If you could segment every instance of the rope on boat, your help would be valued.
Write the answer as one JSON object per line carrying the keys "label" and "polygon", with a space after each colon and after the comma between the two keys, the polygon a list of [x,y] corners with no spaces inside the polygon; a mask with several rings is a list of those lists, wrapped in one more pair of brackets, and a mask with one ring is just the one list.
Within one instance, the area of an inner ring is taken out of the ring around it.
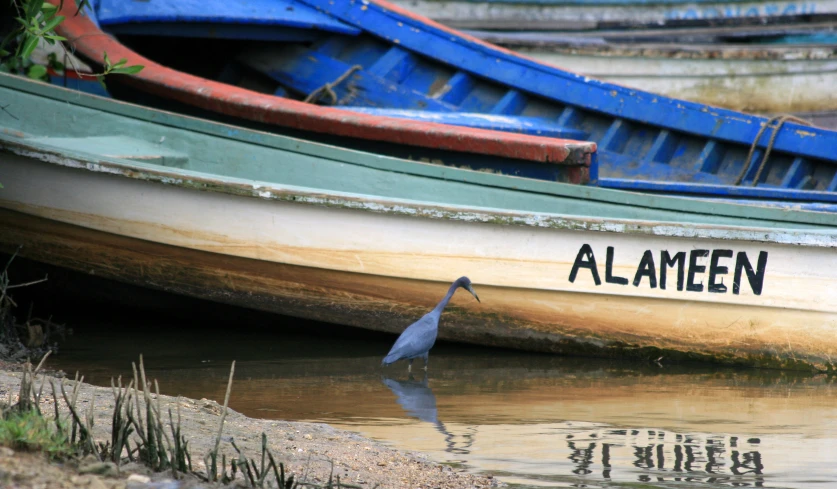
{"label": "rope on boat", "polygon": [[751,186],[756,187],[765,168],[769,157],[780,129],[786,121],[790,121],[807,126],[813,126],[812,122],[790,115],[779,115],[771,118],[760,128],[751,146],[745,162],[746,163],[735,182],[735,185],[740,185],[751,166],[750,162],[754,154],[762,135],[771,124],[776,123],[773,129],[770,139],[760,163],[756,174]]}
{"label": "rope on boat", "polygon": [[331,99],[331,104],[335,104],[338,102],[338,98],[333,89],[348,78],[352,74],[356,71],[362,69],[362,65],[354,65],[332,82],[327,83],[311,92],[303,101],[307,103],[316,102],[325,92]]}

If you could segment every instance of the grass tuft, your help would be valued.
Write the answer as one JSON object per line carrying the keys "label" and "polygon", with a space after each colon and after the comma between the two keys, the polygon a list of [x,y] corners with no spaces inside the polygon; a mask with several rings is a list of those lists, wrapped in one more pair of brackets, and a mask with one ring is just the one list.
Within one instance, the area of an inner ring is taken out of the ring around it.
{"label": "grass tuft", "polygon": [[76,450],[66,435],[66,430],[56,428],[52,421],[42,416],[38,411],[33,409],[24,411],[8,408],[0,415],[0,445],[23,451],[42,452],[54,459],[63,459],[75,454]]}

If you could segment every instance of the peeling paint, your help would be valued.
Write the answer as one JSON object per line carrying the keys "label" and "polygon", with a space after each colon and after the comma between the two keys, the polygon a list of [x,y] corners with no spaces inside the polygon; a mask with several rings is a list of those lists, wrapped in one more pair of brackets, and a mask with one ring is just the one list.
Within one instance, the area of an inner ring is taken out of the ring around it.
{"label": "peeling paint", "polygon": [[837,234],[826,232],[819,233],[801,230],[774,230],[731,226],[664,223],[622,219],[586,218],[553,214],[512,212],[462,206],[454,207],[393,199],[369,198],[337,192],[325,193],[317,190],[266,183],[243,182],[236,179],[225,180],[194,176],[184,177],[168,169],[160,170],[124,164],[105,162],[94,163],[20,147],[7,146],[6,150],[31,158],[63,166],[187,188],[273,200],[290,201],[321,206],[360,210],[377,213],[459,221],[558,229],[627,234],[763,242],[832,248],[837,247]]}

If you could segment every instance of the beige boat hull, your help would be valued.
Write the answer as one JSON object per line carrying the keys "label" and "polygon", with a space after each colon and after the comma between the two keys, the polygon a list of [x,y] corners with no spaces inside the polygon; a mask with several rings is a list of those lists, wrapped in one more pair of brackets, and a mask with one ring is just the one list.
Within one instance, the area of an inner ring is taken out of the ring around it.
{"label": "beige boat hull", "polygon": [[719,54],[715,57],[698,57],[658,50],[627,47],[621,51],[616,47],[598,52],[593,48],[544,49],[533,47],[514,49],[520,53],[546,63],[587,76],[650,92],[744,112],[765,113],[792,113],[832,111],[837,109],[837,93],[833,88],[837,83],[837,60],[826,54],[818,55],[818,51],[827,52],[831,49],[811,49],[812,53],[804,54],[791,53],[784,59],[748,59],[746,54]]}
{"label": "beige boat hull", "polygon": [[[818,242],[817,234],[759,233],[736,228],[702,229],[699,225],[648,225],[644,232],[628,233],[617,221],[603,226],[613,232],[531,227],[414,217],[405,203],[401,214],[236,196],[69,167],[8,155],[0,166],[0,181],[4,183],[0,240],[7,251],[24,244],[23,256],[121,281],[284,314],[397,333],[435,305],[450,281],[460,275],[470,275],[483,303],[456,296],[442,319],[441,339],[538,351],[604,356],[710,360],[728,363],[776,367],[829,369],[837,347],[836,252]],[[677,287],[677,273],[671,267],[666,291],[642,276],[637,286],[630,283],[646,250],[682,251],[688,265],[694,249],[721,250],[746,254],[754,269],[760,253],[770,257],[761,290],[743,273],[736,294],[732,282],[735,259],[726,257],[727,272],[714,280],[725,288],[724,293],[707,293],[708,257],[699,257]],[[569,280],[587,245],[598,257],[598,286],[591,266],[578,268],[575,279]],[[615,250],[611,266],[605,266],[605,248]],[[686,278],[703,292],[680,289]]]}

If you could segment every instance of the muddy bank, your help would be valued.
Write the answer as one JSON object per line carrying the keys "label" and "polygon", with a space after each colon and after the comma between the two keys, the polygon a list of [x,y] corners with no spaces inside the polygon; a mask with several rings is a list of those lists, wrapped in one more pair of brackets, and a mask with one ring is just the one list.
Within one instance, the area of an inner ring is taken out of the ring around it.
{"label": "muddy bank", "polygon": [[[321,424],[254,419],[228,409],[223,434],[226,440],[232,438],[246,456],[256,458],[260,452],[262,432],[267,435],[268,447],[280,463],[298,479],[317,484],[324,484],[332,474],[339,477],[342,482],[370,488],[434,488],[449,489],[490,487],[499,484],[494,479],[465,473],[434,463],[422,454],[395,450],[351,432],[340,430]],[[144,476],[158,482],[171,476],[167,473],[150,474],[142,467],[131,464],[117,471],[101,468],[101,474],[89,473],[93,460],[79,463],[49,464],[41,456],[4,450],[0,454],[0,484],[4,487],[34,488],[39,487],[89,487],[99,489],[144,487]],[[179,406],[183,433],[189,443],[194,471],[205,473],[203,458],[214,446],[223,406],[214,400],[160,396],[164,413],[170,407],[175,414]],[[111,389],[82,383],[77,407],[83,412],[93,409],[94,416],[94,437],[101,442],[109,441],[114,399]],[[22,373],[0,369],[0,399],[16,401]],[[53,399],[47,382],[41,401],[42,412],[49,414],[53,412]],[[224,440],[221,452],[230,460],[236,456],[230,443]],[[195,478],[186,485],[194,487],[198,482]],[[68,390],[75,382],[65,379]],[[62,401],[59,406],[66,412],[66,407]]]}

